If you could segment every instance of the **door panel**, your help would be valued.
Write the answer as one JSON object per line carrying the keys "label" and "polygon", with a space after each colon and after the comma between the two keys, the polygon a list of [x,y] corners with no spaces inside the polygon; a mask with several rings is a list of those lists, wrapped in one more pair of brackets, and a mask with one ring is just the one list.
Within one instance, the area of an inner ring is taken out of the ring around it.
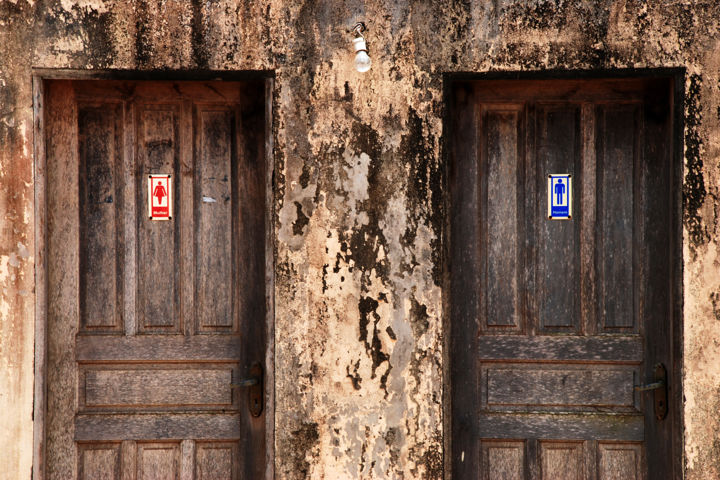
{"label": "door panel", "polygon": [[[248,376],[252,363],[264,364],[266,335],[264,92],[264,82],[239,83],[52,81],[47,83],[48,267],[48,354],[47,477],[60,479],[261,478],[265,475],[265,417],[250,414],[248,391],[231,385]],[[148,174],[170,174],[174,193],[172,218],[167,222],[148,219]]]}
{"label": "door panel", "polygon": [[[449,175],[450,207],[449,301],[451,314],[452,464],[454,478],[541,479],[659,478],[672,470],[672,419],[655,419],[652,393],[637,392],[633,386],[651,382],[655,362],[672,366],[671,198],[671,81],[661,80],[496,81],[458,82],[453,85]],[[572,219],[548,220],[547,180],[549,174],[570,174],[573,180]]]}

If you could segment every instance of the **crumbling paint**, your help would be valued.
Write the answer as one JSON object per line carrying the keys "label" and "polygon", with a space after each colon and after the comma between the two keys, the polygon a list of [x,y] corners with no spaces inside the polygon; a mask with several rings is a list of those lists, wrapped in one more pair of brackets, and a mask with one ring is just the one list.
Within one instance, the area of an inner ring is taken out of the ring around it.
{"label": "crumbling paint", "polygon": [[[10,461],[0,474],[3,479],[29,478],[31,451],[33,316],[33,221],[31,68],[151,70],[273,70],[276,76],[274,97],[276,384],[275,470],[277,478],[440,478],[443,474],[443,369],[442,286],[443,160],[442,156],[443,72],[465,72],[686,67],[683,270],[684,320],[685,453],[688,479],[719,478],[720,344],[718,251],[720,199],[720,7],[715,0],[498,0],[490,2],[287,1],[73,0],[0,0],[0,371],[0,412],[0,449]],[[364,19],[373,68],[364,75],[353,70],[349,27]]]}

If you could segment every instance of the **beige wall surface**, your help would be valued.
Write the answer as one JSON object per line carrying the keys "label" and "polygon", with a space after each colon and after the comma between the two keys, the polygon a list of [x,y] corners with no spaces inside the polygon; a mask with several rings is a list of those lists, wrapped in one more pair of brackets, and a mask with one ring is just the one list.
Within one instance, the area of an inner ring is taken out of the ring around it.
{"label": "beige wall surface", "polygon": [[[499,0],[479,2],[356,0],[0,0],[0,453],[0,479],[30,479],[32,466],[33,364],[35,285],[34,209],[32,69],[121,70],[274,70],[275,252],[276,478],[440,478],[443,473],[443,330],[441,241],[443,198],[442,172],[443,76],[445,72],[526,71],[685,67],[685,158],[683,188],[683,274],[685,467],[687,479],[720,478],[720,230],[720,4],[713,0]],[[348,30],[358,19],[367,22],[372,69],[363,75],[355,72]]]}

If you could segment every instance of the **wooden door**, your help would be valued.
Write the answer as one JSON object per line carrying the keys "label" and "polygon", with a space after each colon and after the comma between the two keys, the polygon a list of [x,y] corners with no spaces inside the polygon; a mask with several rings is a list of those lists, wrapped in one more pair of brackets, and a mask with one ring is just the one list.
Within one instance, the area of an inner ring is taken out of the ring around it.
{"label": "wooden door", "polygon": [[[265,477],[266,435],[262,374],[256,387],[234,388],[230,385],[248,377],[254,364],[264,367],[266,351],[266,188],[264,83],[197,82],[50,81],[46,83],[47,276],[48,280],[47,350],[46,477],[50,479],[256,479]],[[148,175],[170,174],[174,193],[172,218],[163,222],[148,219]]]}
{"label": "wooden door", "polygon": [[[673,261],[679,254],[673,227],[677,206],[673,192],[672,89],[670,80],[615,80],[494,81],[458,82],[453,87],[451,111],[449,293],[451,331],[452,467],[454,479],[657,479],[674,477],[674,426],[680,416],[673,342],[675,279]],[[572,219],[548,220],[548,177],[551,173],[573,175]],[[656,362],[667,367],[669,409],[664,419],[655,417],[655,391],[639,392],[633,386],[653,383]]]}

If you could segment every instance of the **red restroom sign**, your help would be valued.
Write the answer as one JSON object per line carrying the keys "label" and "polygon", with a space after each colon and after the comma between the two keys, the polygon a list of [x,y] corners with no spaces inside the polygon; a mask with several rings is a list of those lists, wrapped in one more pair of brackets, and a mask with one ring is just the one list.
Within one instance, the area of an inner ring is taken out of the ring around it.
{"label": "red restroom sign", "polygon": [[148,199],[149,217],[153,220],[168,220],[172,218],[172,188],[171,175],[167,174],[157,174],[155,175],[149,175],[148,182]]}

